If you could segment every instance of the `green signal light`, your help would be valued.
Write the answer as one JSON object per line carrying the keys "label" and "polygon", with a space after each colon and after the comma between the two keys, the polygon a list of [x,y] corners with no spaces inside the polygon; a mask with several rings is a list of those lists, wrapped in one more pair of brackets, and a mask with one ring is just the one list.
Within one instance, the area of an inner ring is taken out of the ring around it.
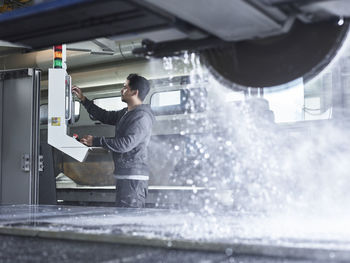
{"label": "green signal light", "polygon": [[54,62],[54,66],[53,64],[54,68],[62,68],[62,60],[60,59],[55,59]]}

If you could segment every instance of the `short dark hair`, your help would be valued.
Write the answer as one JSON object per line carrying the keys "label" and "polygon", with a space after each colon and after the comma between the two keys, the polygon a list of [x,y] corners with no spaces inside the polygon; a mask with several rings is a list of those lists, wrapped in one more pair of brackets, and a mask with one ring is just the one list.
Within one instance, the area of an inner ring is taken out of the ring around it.
{"label": "short dark hair", "polygon": [[150,85],[148,80],[145,78],[136,74],[129,74],[129,77],[128,75],[127,80],[129,80],[129,85],[132,91],[133,90],[138,90],[138,96],[141,101],[143,101],[147,95],[150,89]]}

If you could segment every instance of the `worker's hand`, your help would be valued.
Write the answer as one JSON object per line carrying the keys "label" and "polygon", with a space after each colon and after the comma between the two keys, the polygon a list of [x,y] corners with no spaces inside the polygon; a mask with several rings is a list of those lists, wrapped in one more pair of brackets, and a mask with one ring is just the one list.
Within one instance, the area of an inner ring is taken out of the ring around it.
{"label": "worker's hand", "polygon": [[82,143],[90,147],[92,146],[93,138],[93,136],[89,135],[85,135],[85,137],[84,135],[80,141]]}
{"label": "worker's hand", "polygon": [[74,85],[73,87],[72,85],[72,92],[78,97],[80,101],[84,102],[86,98],[83,94],[83,93],[80,88]]}

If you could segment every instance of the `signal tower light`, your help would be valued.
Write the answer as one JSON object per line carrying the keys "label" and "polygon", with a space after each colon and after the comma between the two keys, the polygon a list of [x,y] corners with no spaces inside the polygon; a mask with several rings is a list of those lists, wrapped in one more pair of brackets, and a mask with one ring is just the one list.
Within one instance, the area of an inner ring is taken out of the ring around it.
{"label": "signal tower light", "polygon": [[62,50],[62,45],[56,45],[52,48],[54,49],[54,53],[53,68],[62,68],[62,52],[63,48]]}

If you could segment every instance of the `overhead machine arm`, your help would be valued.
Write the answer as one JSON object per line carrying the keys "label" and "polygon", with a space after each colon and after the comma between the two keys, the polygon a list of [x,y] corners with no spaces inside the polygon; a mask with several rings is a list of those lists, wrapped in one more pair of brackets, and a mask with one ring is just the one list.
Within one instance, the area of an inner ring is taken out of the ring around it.
{"label": "overhead machine arm", "polygon": [[238,88],[236,84],[247,87],[269,87],[282,84],[300,78],[307,80],[318,74],[334,58],[347,36],[350,18],[350,0],[345,0],[200,0],[54,0],[40,2],[34,5],[0,15],[0,40],[20,44],[33,49],[41,48],[61,42],[68,43],[102,37],[110,37],[114,40],[136,40],[143,39],[143,47],[134,50],[134,54],[157,57],[178,55],[184,51],[197,52],[202,61],[217,78],[233,89]]}

